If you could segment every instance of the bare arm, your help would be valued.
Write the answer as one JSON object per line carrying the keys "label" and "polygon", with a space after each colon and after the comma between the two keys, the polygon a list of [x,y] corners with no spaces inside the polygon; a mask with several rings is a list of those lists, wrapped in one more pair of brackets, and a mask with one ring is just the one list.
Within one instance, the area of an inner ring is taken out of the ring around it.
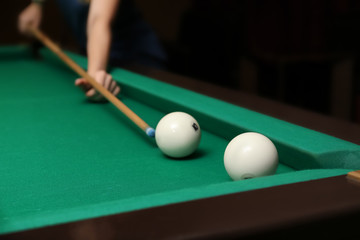
{"label": "bare arm", "polygon": [[[89,75],[95,78],[96,81],[102,85],[112,93],[116,95],[120,92],[120,88],[108,73],[106,73],[106,69],[108,62],[109,54],[111,43],[111,24],[115,16],[120,0],[91,0],[87,26],[87,33],[88,71]],[[96,101],[101,101],[105,99],[91,86],[84,78],[75,80],[75,84],[81,88],[86,92],[86,96],[91,100]]]}
{"label": "bare arm", "polygon": [[88,38],[87,42],[88,60],[88,71],[90,75],[94,76],[97,71],[102,70],[106,70],[106,68],[108,61],[111,42],[111,24],[115,16],[120,0],[92,0],[90,6],[90,7],[87,25],[87,34]]}

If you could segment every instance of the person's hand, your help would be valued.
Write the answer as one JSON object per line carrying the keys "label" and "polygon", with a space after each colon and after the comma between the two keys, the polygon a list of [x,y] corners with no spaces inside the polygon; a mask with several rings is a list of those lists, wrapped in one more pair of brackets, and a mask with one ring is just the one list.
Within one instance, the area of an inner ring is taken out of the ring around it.
{"label": "person's hand", "polygon": [[[115,96],[120,92],[120,88],[117,84],[113,79],[111,75],[102,70],[96,72],[93,76],[95,80]],[[98,92],[83,78],[76,79],[75,84],[75,85],[79,87],[84,91],[87,98],[91,101],[97,102],[101,102],[105,101],[105,98]]]}
{"label": "person's hand", "polygon": [[41,5],[36,3],[32,3],[21,12],[18,19],[18,27],[20,32],[24,34],[29,34],[27,30],[29,26],[30,27],[38,28],[40,25],[42,17],[42,7]]}

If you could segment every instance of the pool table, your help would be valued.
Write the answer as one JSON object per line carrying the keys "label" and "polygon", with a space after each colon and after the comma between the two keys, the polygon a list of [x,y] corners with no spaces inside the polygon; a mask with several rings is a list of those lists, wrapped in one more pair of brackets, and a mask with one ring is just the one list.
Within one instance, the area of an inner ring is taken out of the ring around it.
{"label": "pool table", "polygon": [[[47,49],[42,49],[38,58],[34,58],[31,49],[26,46],[2,46],[0,50],[0,173],[0,239],[208,239],[280,237],[302,238],[307,236],[356,237],[360,213],[360,186],[346,177],[347,173],[360,168],[359,128],[351,126],[350,137],[339,135],[335,137],[225,101],[206,95],[206,91],[223,92],[225,97],[233,96],[234,92],[195,81],[192,90],[180,87],[184,82],[172,83],[172,78],[156,79],[160,71],[151,72],[145,68],[124,69],[114,68],[109,70],[122,89],[118,97],[135,112],[153,127],[168,112],[185,111],[197,118],[202,130],[202,139],[198,150],[192,155],[181,160],[168,158],[161,153],[154,140],[148,137],[110,103],[91,103],[86,100],[83,93],[74,86],[75,74]],[[250,131],[262,133],[270,138],[277,147],[280,162],[275,175],[232,182],[223,165],[223,155],[226,147],[231,139],[241,133]],[[79,55],[67,52],[72,59],[85,68],[87,59]],[[338,122],[320,116],[319,126]],[[299,115],[290,114],[295,120],[302,119],[303,111],[299,110]],[[340,123],[332,128],[342,128]]]}

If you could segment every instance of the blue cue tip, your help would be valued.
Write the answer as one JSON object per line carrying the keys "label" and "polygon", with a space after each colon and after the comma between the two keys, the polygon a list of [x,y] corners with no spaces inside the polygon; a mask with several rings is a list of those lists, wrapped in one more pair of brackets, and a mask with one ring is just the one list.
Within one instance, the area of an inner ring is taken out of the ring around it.
{"label": "blue cue tip", "polygon": [[150,137],[154,138],[155,136],[155,130],[153,128],[149,127],[148,127],[145,132],[146,132],[146,134]]}

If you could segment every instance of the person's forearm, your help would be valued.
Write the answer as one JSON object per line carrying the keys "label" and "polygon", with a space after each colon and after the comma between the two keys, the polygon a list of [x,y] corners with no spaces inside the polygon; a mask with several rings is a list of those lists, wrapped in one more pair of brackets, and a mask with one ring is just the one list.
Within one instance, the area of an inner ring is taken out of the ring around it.
{"label": "person's forearm", "polygon": [[88,59],[88,73],[94,77],[95,72],[99,70],[106,70],[109,54],[111,42],[111,30],[109,24],[106,23],[100,20],[95,20],[88,22],[88,41],[87,45]]}
{"label": "person's forearm", "polygon": [[111,40],[111,24],[115,16],[119,0],[92,0],[90,6],[88,19],[87,26],[87,34],[88,38],[87,41],[88,63],[88,73],[93,76],[97,71],[102,70],[106,70],[110,50]]}

